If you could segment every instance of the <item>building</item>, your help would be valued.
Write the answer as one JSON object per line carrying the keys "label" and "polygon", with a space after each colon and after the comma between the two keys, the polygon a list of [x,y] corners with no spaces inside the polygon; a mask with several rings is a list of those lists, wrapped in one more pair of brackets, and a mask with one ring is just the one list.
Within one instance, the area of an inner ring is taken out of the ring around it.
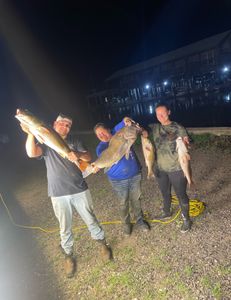
{"label": "building", "polygon": [[231,30],[229,30],[167,53],[117,71],[104,81],[104,89],[93,93],[88,96],[88,105],[94,116],[96,121],[119,121],[123,116],[128,115],[137,120],[145,119],[148,121],[153,115],[155,104],[160,102],[164,102],[168,103],[173,111],[181,111],[185,113],[199,107],[214,106],[231,102]]}

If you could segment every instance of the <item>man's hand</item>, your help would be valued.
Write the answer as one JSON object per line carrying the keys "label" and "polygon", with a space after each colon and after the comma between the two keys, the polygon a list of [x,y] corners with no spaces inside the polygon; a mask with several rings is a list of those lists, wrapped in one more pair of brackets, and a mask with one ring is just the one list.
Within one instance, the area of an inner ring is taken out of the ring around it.
{"label": "man's hand", "polygon": [[78,161],[79,158],[76,152],[72,151],[68,153],[67,158],[69,160],[74,163]]}
{"label": "man's hand", "polygon": [[190,143],[189,138],[190,137],[186,136],[182,138],[184,143],[185,143],[186,146],[189,146]]}
{"label": "man's hand", "polygon": [[32,134],[31,133],[29,129],[29,127],[24,124],[20,123],[20,124],[22,131],[28,134]]}
{"label": "man's hand", "polygon": [[134,121],[130,118],[128,117],[124,117],[123,122],[124,120],[125,126],[131,126]]}

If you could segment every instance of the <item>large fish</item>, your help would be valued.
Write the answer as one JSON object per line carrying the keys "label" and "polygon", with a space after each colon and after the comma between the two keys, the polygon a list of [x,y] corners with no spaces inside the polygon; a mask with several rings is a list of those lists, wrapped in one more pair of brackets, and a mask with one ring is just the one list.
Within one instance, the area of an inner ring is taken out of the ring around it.
{"label": "large fish", "polygon": [[[25,125],[38,141],[39,143],[43,144],[43,143],[54,150],[60,155],[64,158],[67,158],[68,154],[72,151],[69,147],[68,145],[62,137],[52,128],[47,126],[44,122],[40,120],[27,110],[19,109],[17,109],[15,117],[24,125]],[[79,167],[81,171],[85,170],[86,168],[89,164],[80,160],[76,162],[73,162]]]}
{"label": "large fish", "polygon": [[189,185],[190,187],[193,183],[192,176],[192,172],[190,162],[190,156],[187,148],[181,137],[178,137],[176,140],[176,149],[178,153],[178,157],[180,165],[186,178]]}
{"label": "large fish", "polygon": [[154,152],[154,148],[151,142],[148,138],[141,135],[141,140],[143,153],[145,161],[145,163],[148,169],[148,173],[147,178],[148,179],[154,178],[153,167],[155,156]]}
{"label": "large fish", "polygon": [[[101,169],[105,168],[107,169],[111,168],[111,166],[115,164],[124,156],[128,159],[131,146],[135,141],[137,137],[138,132],[140,132],[140,128],[136,123],[132,123],[130,126],[126,126],[121,129],[113,135],[109,143],[108,148],[103,151],[98,159],[94,162],[93,161],[93,166],[98,168]],[[93,172],[94,168],[90,165],[83,174],[84,178],[85,177],[89,175]]]}

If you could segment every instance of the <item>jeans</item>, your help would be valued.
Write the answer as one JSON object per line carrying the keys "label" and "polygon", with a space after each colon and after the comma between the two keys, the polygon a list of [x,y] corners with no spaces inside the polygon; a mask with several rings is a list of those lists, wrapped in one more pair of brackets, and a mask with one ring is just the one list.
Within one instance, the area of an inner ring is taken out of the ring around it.
{"label": "jeans", "polygon": [[130,223],[130,205],[131,203],[131,208],[137,221],[142,218],[143,218],[143,214],[142,214],[140,197],[141,193],[141,174],[137,174],[139,175],[136,175],[131,178],[123,180],[110,180],[113,189],[117,195],[118,197],[120,209],[120,214],[122,222],[126,224]]}
{"label": "jeans", "polygon": [[172,172],[168,172],[160,171],[159,169],[157,179],[159,187],[163,197],[164,201],[163,211],[166,213],[169,213],[171,208],[171,186],[173,186],[175,192],[179,200],[180,206],[182,210],[182,214],[188,217],[189,203],[189,199],[186,193],[187,183],[187,181],[184,175],[182,170]]}
{"label": "jeans", "polygon": [[59,222],[60,229],[61,245],[67,255],[73,252],[73,243],[74,243],[72,231],[72,209],[75,208],[78,213],[87,226],[92,238],[96,240],[104,240],[104,231],[99,225],[98,221],[93,211],[93,204],[91,195],[89,190],[80,193],[58,197],[51,197],[52,204],[54,212]]}

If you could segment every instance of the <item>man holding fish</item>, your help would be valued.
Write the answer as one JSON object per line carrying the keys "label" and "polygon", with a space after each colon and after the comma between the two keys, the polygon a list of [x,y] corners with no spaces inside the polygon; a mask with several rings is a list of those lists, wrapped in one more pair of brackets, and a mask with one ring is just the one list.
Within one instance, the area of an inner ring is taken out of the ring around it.
{"label": "man holding fish", "polygon": [[187,151],[187,147],[189,144],[189,139],[185,128],[177,123],[170,120],[170,109],[164,104],[158,104],[155,110],[157,119],[160,123],[154,125],[153,130],[153,137],[156,153],[156,160],[155,175],[161,192],[163,197],[163,212],[159,219],[166,219],[171,217],[171,187],[172,185],[179,200],[182,213],[183,223],[181,228],[181,232],[188,232],[191,228],[191,221],[189,215],[189,199],[186,192],[187,183],[192,184],[191,170],[189,161],[190,157]]}
{"label": "man holding fish", "polygon": [[[106,243],[104,231],[100,226],[93,211],[93,205],[91,195],[87,185],[83,178],[81,170],[77,167],[76,163],[80,160],[88,162],[91,160],[91,156],[80,140],[72,138],[69,134],[72,124],[72,118],[60,114],[55,121],[53,126],[55,133],[43,124],[31,114],[26,111],[21,110],[17,110],[16,118],[21,122],[21,126],[24,132],[28,134],[26,142],[26,152],[29,157],[43,157],[47,168],[48,188],[48,194],[51,198],[53,208],[60,225],[61,248],[65,256],[65,271],[68,278],[73,277],[76,270],[76,261],[73,252],[73,247],[74,241],[72,231],[72,220],[73,208],[75,209],[86,224],[90,232],[93,239],[99,242],[98,244],[101,250],[101,255],[104,260],[108,260],[112,258],[112,254],[110,246]],[[35,137],[42,142],[43,144],[37,143]]]}
{"label": "man holding fish", "polygon": [[[134,151],[131,147],[137,137],[137,133],[141,131],[141,128],[133,121],[126,116],[120,123],[116,125],[112,131],[103,123],[95,124],[94,131],[100,142],[96,149],[96,153],[99,158],[92,164],[96,173],[100,168],[107,167],[105,171],[112,186],[119,200],[120,214],[123,225],[125,235],[130,235],[132,232],[132,228],[130,212],[130,204],[133,211],[137,227],[145,231],[149,231],[150,227],[148,223],[144,220],[140,202],[141,190],[140,184],[141,182],[141,167]],[[114,155],[116,156],[114,160]]]}

